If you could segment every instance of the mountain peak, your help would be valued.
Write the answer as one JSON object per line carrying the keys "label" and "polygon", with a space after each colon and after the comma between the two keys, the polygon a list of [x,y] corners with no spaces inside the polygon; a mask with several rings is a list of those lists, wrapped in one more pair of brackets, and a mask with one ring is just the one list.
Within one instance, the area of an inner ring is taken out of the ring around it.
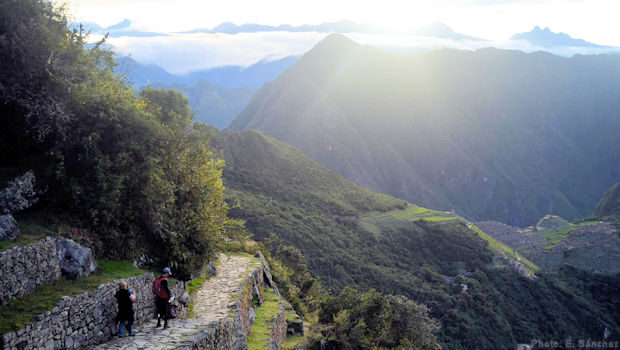
{"label": "mountain peak", "polygon": [[336,52],[347,51],[356,48],[360,46],[360,44],[352,40],[346,36],[342,34],[338,33],[331,33],[315,45],[309,52],[315,52],[319,51]]}
{"label": "mountain peak", "polygon": [[533,45],[545,47],[567,46],[572,47],[584,47],[601,48],[606,47],[583,40],[574,38],[567,34],[558,31],[558,33],[551,31],[549,27],[544,27],[542,30],[540,26],[536,26],[529,32],[519,33],[512,36],[509,40],[524,40]]}
{"label": "mountain peak", "polygon": [[427,36],[439,38],[450,39],[459,41],[460,40],[480,40],[482,39],[470,36],[461,34],[456,32],[449,26],[439,21],[436,21],[428,25],[420,28],[416,29],[413,34],[423,36]]}
{"label": "mountain peak", "polygon": [[132,25],[132,21],[129,19],[125,19],[121,21],[106,28],[106,30],[118,30],[125,29],[131,26]]}

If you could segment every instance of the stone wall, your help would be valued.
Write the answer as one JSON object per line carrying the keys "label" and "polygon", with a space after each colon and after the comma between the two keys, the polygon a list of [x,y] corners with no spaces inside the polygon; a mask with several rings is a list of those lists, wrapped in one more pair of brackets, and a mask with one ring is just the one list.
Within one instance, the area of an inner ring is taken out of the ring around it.
{"label": "stone wall", "polygon": [[[262,255],[259,252],[256,257],[261,260],[261,264],[252,270],[245,279],[240,294],[239,299],[234,301],[229,304],[229,317],[218,322],[213,323],[197,337],[193,341],[191,349],[240,350],[247,350],[247,345],[246,337],[254,320],[254,315],[253,308],[256,302],[253,291],[258,288],[262,299],[265,284],[276,290],[269,272],[269,267]],[[283,332],[284,336],[286,335],[286,321],[284,315],[284,310],[282,309]],[[280,345],[284,337],[276,337],[276,344]]]}
{"label": "stone wall", "polygon": [[271,326],[270,335],[268,342],[268,350],[279,350],[281,345],[286,338],[287,332],[287,323],[285,313],[285,308],[283,303],[279,303],[279,309],[276,317],[273,321]]}
{"label": "stone wall", "polygon": [[37,286],[45,284],[52,284],[60,278],[61,274],[60,262],[57,256],[55,241],[49,237],[38,242],[25,246],[15,247],[7,251],[0,252],[0,265],[4,272],[0,278],[0,304],[5,305],[15,298],[30,294],[34,291]]}
{"label": "stone wall", "polygon": [[72,240],[57,236],[50,236],[42,240],[28,245],[15,247],[9,250],[0,253],[0,266],[11,273],[0,274],[0,305],[6,305],[13,299],[28,295],[34,292],[37,286],[47,284],[54,284],[62,275],[74,279],[86,276],[96,269],[95,259],[90,249],[80,245]]}
{"label": "stone wall", "polygon": [[[118,287],[119,280],[99,286],[96,290],[78,295],[74,297],[63,297],[54,309],[35,317],[35,321],[22,329],[3,335],[1,339],[2,349],[83,349],[110,339],[117,331],[114,319],[117,312],[117,303],[114,295]],[[150,272],[142,275],[125,279],[130,289],[136,293],[136,300],[134,305],[136,324],[139,324],[150,318],[155,317],[155,300],[151,290],[154,277]],[[182,297],[185,293],[183,283],[177,283],[172,289],[172,294],[176,296],[178,300],[188,302],[187,297]],[[187,316],[187,304],[178,303],[178,317],[182,318]]]}

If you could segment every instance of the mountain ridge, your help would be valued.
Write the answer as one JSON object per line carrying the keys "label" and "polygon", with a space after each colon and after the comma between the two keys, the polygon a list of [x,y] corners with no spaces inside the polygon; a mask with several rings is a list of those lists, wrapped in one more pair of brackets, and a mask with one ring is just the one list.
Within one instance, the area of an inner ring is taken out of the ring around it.
{"label": "mountain ridge", "polygon": [[514,34],[509,40],[525,40],[534,45],[545,47],[565,46],[599,48],[612,48],[609,46],[601,45],[586,41],[582,39],[576,39],[567,34],[560,32],[552,32],[547,26],[543,29],[536,25],[532,30],[533,31]]}
{"label": "mountain ridge", "polygon": [[[375,289],[383,293],[403,295],[428,306],[433,316],[441,321],[442,328],[438,335],[439,344],[448,349],[502,348],[542,336],[560,339],[567,335],[597,334],[606,326],[616,329],[605,303],[605,296],[614,291],[608,279],[617,280],[614,276],[602,278],[570,268],[562,268],[555,274],[542,272],[539,279],[529,279],[516,274],[500,256],[492,251],[489,243],[462,222],[448,218],[450,214],[405,205],[404,201],[363,189],[308,158],[298,149],[273,139],[258,130],[221,131],[213,137],[212,147],[219,151],[226,162],[223,175],[228,201],[237,204],[230,212],[232,217],[245,220],[247,228],[258,241],[274,241],[275,236],[281,245],[297,247],[307,259],[308,267],[323,284],[336,292],[349,285],[362,290]],[[587,318],[594,322],[578,322]]]}
{"label": "mountain ridge", "polygon": [[[407,56],[392,55],[358,44],[339,34],[331,34],[275,80],[263,86],[230,125],[231,130],[257,129],[301,149],[306,155],[351,180],[368,188],[442,210],[456,209],[459,214],[474,220],[494,219],[524,227],[550,212],[569,218],[588,216],[604,190],[620,177],[616,155],[611,150],[620,146],[612,131],[619,128],[615,114],[620,106],[607,94],[592,95],[593,86],[602,91],[618,91],[620,60],[618,55],[560,57],[542,52],[529,54],[491,48],[475,51],[442,50]],[[571,173],[587,181],[579,184],[564,174]],[[596,135],[596,141],[591,143],[586,135]]]}

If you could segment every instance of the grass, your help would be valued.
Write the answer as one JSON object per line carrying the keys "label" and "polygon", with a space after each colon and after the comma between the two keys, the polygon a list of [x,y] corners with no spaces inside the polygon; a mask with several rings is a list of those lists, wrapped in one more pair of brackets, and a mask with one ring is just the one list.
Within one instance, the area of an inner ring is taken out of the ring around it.
{"label": "grass", "polygon": [[130,262],[112,261],[104,260],[100,261],[98,270],[92,274],[79,280],[70,280],[63,278],[59,279],[54,285],[39,286],[33,294],[13,300],[9,305],[0,306],[0,335],[17,330],[34,321],[35,316],[50,310],[54,308],[63,296],[74,296],[85,292],[92,291],[101,284],[108,283],[117,279],[127,278],[139,275],[145,272],[136,267]]}
{"label": "grass", "polygon": [[537,232],[547,240],[549,244],[542,249],[550,249],[554,247],[568,236],[568,233],[575,228],[572,226],[563,227],[558,229],[548,229]]}
{"label": "grass", "polygon": [[435,221],[447,221],[459,219],[453,214],[448,212],[437,211],[413,205],[409,205],[403,209],[396,209],[386,212],[379,212],[375,211],[367,213],[361,217],[364,222],[375,223],[389,221],[416,221],[420,220]]}
{"label": "grass", "polygon": [[303,336],[299,335],[294,335],[296,336],[287,336],[285,340],[281,345],[281,349],[284,350],[291,350],[295,349],[296,346],[305,339]]}
{"label": "grass", "polygon": [[56,234],[50,229],[37,224],[27,223],[18,222],[20,232],[18,236],[15,240],[0,241],[0,251],[5,251],[14,247],[18,246],[22,246],[34,243],[43,239],[48,235]]}
{"label": "grass", "polygon": [[[187,291],[189,295],[193,297],[193,293],[200,289],[205,282],[210,279],[211,276],[207,275],[208,274],[203,274],[203,275],[192,280],[188,283],[187,287]],[[192,297],[189,305],[188,308],[188,318],[192,318],[194,315],[193,311],[194,309],[194,304],[193,299]]]}
{"label": "grass", "polygon": [[496,240],[492,237],[473,224],[469,224],[468,228],[475,232],[484,240],[488,242],[490,249],[499,254],[504,253],[513,258],[520,260],[524,264],[530,269],[532,273],[541,270],[538,266],[511,248],[500,242]]}
{"label": "grass", "polygon": [[279,308],[279,301],[272,289],[265,288],[265,300],[261,306],[256,309],[255,323],[250,327],[250,332],[247,338],[247,350],[265,349],[269,339],[272,323],[278,312]]}
{"label": "grass", "polygon": [[[424,220],[434,222],[446,221],[465,220],[451,213],[433,210],[413,205],[410,205],[401,210],[398,209],[383,213],[381,212],[370,212],[362,216],[362,222],[366,227],[376,223],[390,221],[413,221]],[[487,241],[491,250],[499,254],[505,253],[515,259],[518,259],[530,269],[532,273],[541,269],[539,267],[512,249],[485,233],[476,226],[472,224],[467,226],[485,241]]]}

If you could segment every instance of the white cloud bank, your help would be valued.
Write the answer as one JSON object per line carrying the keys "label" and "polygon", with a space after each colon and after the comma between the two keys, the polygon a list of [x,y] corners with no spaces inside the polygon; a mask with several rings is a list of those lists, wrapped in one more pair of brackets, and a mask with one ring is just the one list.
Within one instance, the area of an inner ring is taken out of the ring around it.
{"label": "white cloud bank", "polygon": [[[127,37],[111,38],[107,41],[115,47],[120,56],[130,56],[137,61],[144,64],[157,64],[172,73],[181,75],[200,70],[223,66],[247,66],[262,60],[273,60],[293,55],[302,55],[328,34],[309,32],[302,33],[280,32],[260,32],[262,33],[220,34],[206,34],[202,33],[184,34],[173,34],[165,36],[147,37]],[[519,50],[526,52],[546,51],[557,55],[570,56],[577,54],[598,54],[610,52],[610,49],[581,47],[560,47],[546,48],[533,45],[526,41],[516,40],[499,42],[485,41],[458,41],[429,37],[397,35],[378,35],[351,33],[345,35],[357,42],[393,52],[407,53],[447,48],[474,50],[490,47]]]}

